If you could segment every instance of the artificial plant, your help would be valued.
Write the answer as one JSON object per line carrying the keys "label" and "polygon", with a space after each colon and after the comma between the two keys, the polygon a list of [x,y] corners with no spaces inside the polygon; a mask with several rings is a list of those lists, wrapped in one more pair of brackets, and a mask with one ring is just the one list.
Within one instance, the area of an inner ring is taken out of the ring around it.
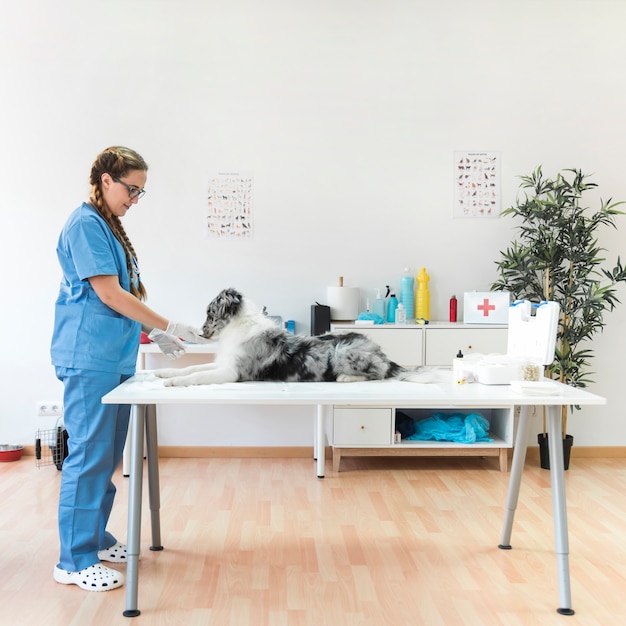
{"label": "artificial plant", "polygon": [[[554,178],[545,178],[540,165],[530,176],[521,176],[520,192],[514,205],[501,212],[522,220],[515,228],[518,234],[496,263],[500,278],[492,285],[492,289],[509,291],[514,299],[551,300],[561,305],[554,362],[547,368],[547,376],[575,387],[585,387],[592,382],[590,364],[594,352],[588,341],[605,327],[604,313],[613,309],[619,302],[616,294],[618,282],[626,282],[626,272],[618,256],[612,268],[607,266],[603,248],[598,244],[598,230],[604,226],[616,228],[615,217],[624,213],[616,208],[625,203],[599,200],[600,206],[596,211],[584,206],[582,199],[583,193],[598,187],[579,169],[564,169]],[[566,435],[568,408],[563,406],[562,419],[562,433]]]}

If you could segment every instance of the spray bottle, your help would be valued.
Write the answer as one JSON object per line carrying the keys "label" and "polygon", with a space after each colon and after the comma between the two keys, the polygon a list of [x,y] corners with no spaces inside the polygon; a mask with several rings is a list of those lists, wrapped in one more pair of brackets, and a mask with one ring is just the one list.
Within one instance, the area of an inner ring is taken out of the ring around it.
{"label": "spray bottle", "polygon": [[384,320],[386,319],[385,302],[381,295],[380,289],[377,289],[376,299],[374,300],[373,307],[373,313],[378,315]]}
{"label": "spray bottle", "polygon": [[452,296],[449,303],[449,321],[452,322],[457,322],[457,306],[458,302],[456,297],[457,296],[453,295]]}
{"label": "spray bottle", "polygon": [[396,319],[396,310],[398,306],[398,301],[394,291],[390,291],[390,295],[388,299],[387,310],[387,323],[395,323]]}

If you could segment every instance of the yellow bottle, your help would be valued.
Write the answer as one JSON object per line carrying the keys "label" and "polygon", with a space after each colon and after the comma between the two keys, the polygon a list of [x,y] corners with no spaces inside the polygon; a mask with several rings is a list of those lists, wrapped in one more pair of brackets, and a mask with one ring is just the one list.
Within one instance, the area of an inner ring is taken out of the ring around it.
{"label": "yellow bottle", "polygon": [[423,266],[416,278],[418,285],[415,298],[415,315],[417,319],[423,319],[429,322],[430,318],[430,295],[428,287],[429,276]]}

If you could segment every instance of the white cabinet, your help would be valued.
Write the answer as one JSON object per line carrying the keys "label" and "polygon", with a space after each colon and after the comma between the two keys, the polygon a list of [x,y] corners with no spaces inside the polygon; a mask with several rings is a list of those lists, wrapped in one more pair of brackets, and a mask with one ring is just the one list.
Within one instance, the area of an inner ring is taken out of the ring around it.
{"label": "white cabinet", "polygon": [[393,413],[392,409],[382,408],[361,408],[357,409],[345,408],[334,408],[333,441],[337,446],[345,445],[368,446],[392,445],[392,423]]}
{"label": "white cabinet", "polygon": [[[496,409],[433,409],[369,408],[359,407],[334,409],[332,430],[333,468],[338,472],[342,456],[498,456],[500,471],[507,471],[508,451],[513,446],[514,406]],[[351,324],[332,324],[332,332],[360,332],[372,338],[392,360],[407,367],[423,365],[451,368],[453,360],[460,349],[463,354],[478,353],[485,354],[496,353],[505,354],[507,347],[507,327],[502,325],[477,325],[437,322],[426,325],[408,324],[404,326],[383,325],[374,327]],[[490,422],[489,436],[494,441],[469,444],[435,441],[395,440],[395,417],[399,410],[417,421],[430,417],[434,412],[452,414],[478,412]]]}
{"label": "white cabinet", "polygon": [[507,326],[479,327],[471,325],[451,325],[434,325],[425,331],[425,353],[424,364],[432,366],[450,366],[460,349],[464,356],[472,353],[489,354],[494,353],[505,354],[507,349]]}
{"label": "white cabinet", "polygon": [[[464,409],[460,408],[436,409],[371,408],[365,407],[337,408],[333,409],[332,433],[333,469],[338,472],[342,456],[463,456],[498,457],[500,471],[506,472],[508,468],[508,451],[513,445],[514,419],[514,406],[499,408],[478,408]],[[395,418],[399,411],[416,422],[431,417],[434,413],[448,415],[478,413],[489,421],[489,437],[492,441],[478,441],[474,443],[463,443],[405,439],[395,438]]]}
{"label": "white cabinet", "polygon": [[415,325],[409,326],[360,326],[341,324],[333,324],[332,331],[337,333],[356,332],[366,335],[376,342],[390,359],[398,364],[408,368],[424,365],[423,357],[424,349],[424,335],[421,328]]}
{"label": "white cabinet", "polygon": [[331,331],[339,333],[354,332],[365,334],[378,344],[389,358],[397,363],[406,367],[413,367],[422,365],[450,367],[460,349],[464,354],[477,353],[487,354],[494,353],[505,354],[507,349],[507,325],[480,325],[440,322],[434,322],[426,325],[419,325],[412,323],[405,325],[382,325],[370,326],[342,323],[332,324]]}

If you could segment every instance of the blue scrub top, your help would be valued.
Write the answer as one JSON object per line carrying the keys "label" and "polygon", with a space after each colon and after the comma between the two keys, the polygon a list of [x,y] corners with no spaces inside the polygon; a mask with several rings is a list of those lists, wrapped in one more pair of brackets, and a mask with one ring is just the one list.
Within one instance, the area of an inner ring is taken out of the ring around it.
{"label": "blue scrub top", "polygon": [[55,308],[55,318],[51,349],[52,364],[58,367],[93,370],[131,375],[135,372],[141,327],[139,323],[117,313],[100,300],[87,279],[99,275],[117,275],[123,289],[130,292],[130,280],[127,269],[124,250],[106,222],[92,205],[84,203],[71,214],[60,235],[57,247],[57,254],[63,275]]}

